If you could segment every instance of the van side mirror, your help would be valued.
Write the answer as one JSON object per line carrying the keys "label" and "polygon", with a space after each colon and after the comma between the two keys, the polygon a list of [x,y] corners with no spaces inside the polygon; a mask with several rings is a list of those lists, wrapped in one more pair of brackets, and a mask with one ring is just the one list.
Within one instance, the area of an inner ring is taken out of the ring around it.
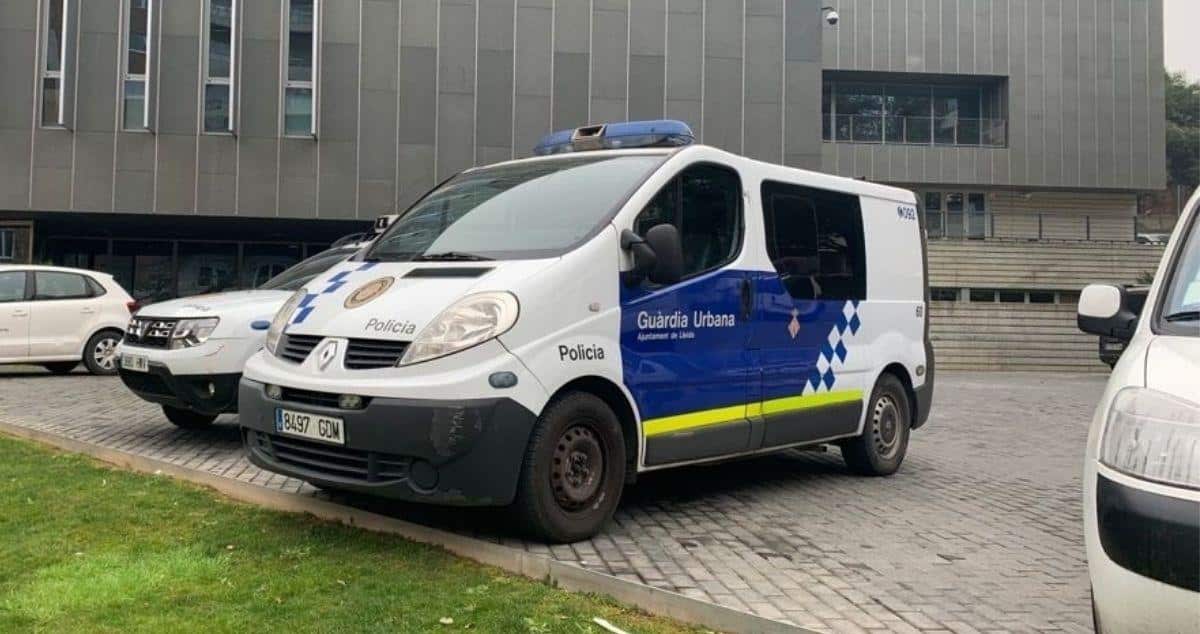
{"label": "van side mirror", "polygon": [[1136,327],[1138,316],[1131,308],[1125,288],[1119,286],[1102,284],[1092,284],[1082,289],[1077,310],[1077,324],[1080,330],[1087,333],[1114,338],[1124,342],[1131,340]]}
{"label": "van side mirror", "polygon": [[633,255],[634,267],[625,278],[626,285],[635,285],[648,278],[653,283],[662,285],[674,283],[682,277],[683,263],[681,242],[677,230],[673,225],[665,223],[653,227],[647,231],[645,237],[640,236],[631,230],[625,229],[621,235],[621,247]]}

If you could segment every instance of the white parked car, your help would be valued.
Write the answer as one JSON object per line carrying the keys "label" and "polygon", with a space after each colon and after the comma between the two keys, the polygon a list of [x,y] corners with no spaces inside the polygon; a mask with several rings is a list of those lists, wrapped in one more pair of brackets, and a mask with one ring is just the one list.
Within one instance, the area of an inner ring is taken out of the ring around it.
{"label": "white parked car", "polygon": [[368,242],[355,242],[323,251],[289,268],[254,290],[236,291],[176,299],[146,306],[130,319],[126,335],[119,348],[121,378],[127,387],[144,400],[161,405],[165,415],[175,425],[187,428],[209,425],[219,414],[237,412],[237,388],[246,359],[262,348],[269,322],[291,294],[317,275],[354,254]]}
{"label": "white parked car", "polygon": [[0,265],[0,364],[36,364],[56,374],[67,374],[82,361],[93,374],[110,375],[116,372],[116,349],[130,315],[138,303],[108,274],[95,271],[60,267],[29,265]]}
{"label": "white parked car", "polygon": [[1078,319],[1081,330],[1128,341],[1094,417],[1088,440],[1083,481],[1085,534],[1097,632],[1200,632],[1200,209],[1200,190],[1196,191],[1163,256],[1139,321],[1132,309],[1126,291],[1118,286],[1090,285],[1081,294]]}

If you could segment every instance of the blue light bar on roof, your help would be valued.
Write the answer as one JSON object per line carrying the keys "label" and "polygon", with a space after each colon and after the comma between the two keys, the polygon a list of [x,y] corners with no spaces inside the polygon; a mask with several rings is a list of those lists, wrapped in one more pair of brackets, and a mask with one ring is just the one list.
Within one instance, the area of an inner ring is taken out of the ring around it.
{"label": "blue light bar on roof", "polygon": [[605,149],[646,148],[651,147],[676,147],[692,144],[695,135],[685,122],[674,120],[651,120],[602,124],[557,131],[543,137],[534,149],[535,155],[544,155]]}

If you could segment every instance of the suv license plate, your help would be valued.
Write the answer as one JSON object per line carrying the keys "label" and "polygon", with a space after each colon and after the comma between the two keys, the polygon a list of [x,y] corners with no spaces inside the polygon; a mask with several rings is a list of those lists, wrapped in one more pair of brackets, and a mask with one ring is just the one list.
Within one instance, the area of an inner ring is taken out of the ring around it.
{"label": "suv license plate", "polygon": [[148,372],[148,360],[147,356],[126,353],[122,353],[120,360],[121,369],[140,372]]}
{"label": "suv license plate", "polygon": [[281,408],[277,408],[275,418],[275,430],[281,434],[305,438],[341,445],[345,443],[344,434],[344,419],[317,414],[303,412]]}

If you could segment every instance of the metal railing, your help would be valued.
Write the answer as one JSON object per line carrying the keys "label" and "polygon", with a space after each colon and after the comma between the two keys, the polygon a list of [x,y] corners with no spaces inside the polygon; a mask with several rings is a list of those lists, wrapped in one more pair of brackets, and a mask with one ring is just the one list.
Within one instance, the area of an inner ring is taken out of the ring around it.
{"label": "metal railing", "polygon": [[1158,227],[1145,226],[1137,216],[1114,216],[1110,214],[1082,214],[1047,212],[999,212],[991,213],[956,211],[926,210],[925,215],[927,234],[930,239],[967,240],[995,239],[999,240],[1054,241],[1085,241],[1161,243],[1169,236],[1169,230],[1164,232]]}
{"label": "metal railing", "polygon": [[850,115],[833,115],[825,114],[823,135],[826,141],[858,143],[1003,147],[1007,145],[1007,123],[1006,119],[920,116]]}

